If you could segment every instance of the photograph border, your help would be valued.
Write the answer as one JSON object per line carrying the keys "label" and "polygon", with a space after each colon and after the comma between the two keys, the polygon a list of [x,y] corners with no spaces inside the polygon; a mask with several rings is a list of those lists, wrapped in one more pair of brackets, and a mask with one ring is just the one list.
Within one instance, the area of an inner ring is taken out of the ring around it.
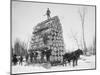
{"label": "photograph border", "polygon": [[[68,72],[72,71],[70,72],[75,71],[81,71],[92,70],[96,70],[97,68],[97,43],[96,45],[97,41],[96,43],[97,37],[96,30],[97,24],[96,26],[97,22],[97,18],[96,20],[97,16],[97,9],[96,5],[92,5],[82,4],[77,4],[67,3],[63,3],[49,2],[35,1],[31,1],[17,0],[10,0],[10,75],[14,75],[18,74],[16,75],[25,74],[35,74],[44,73],[48,73],[61,72]],[[82,6],[89,6],[93,7],[91,6],[95,7],[95,38],[96,36],[95,41],[96,50],[95,53],[95,68],[87,69],[73,70],[66,70],[54,71],[40,72],[36,72],[24,73],[20,73],[12,74],[12,63],[11,59],[12,55],[12,49],[11,51],[12,45],[12,1],[21,2],[26,2],[39,3],[50,4],[54,4],[65,5],[69,5]]]}

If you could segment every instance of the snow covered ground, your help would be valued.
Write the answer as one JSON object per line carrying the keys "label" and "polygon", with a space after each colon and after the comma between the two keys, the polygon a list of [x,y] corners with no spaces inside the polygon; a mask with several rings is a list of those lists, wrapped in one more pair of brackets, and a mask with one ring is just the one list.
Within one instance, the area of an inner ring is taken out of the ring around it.
{"label": "snow covered ground", "polygon": [[74,70],[87,69],[94,69],[95,67],[95,56],[81,56],[81,59],[79,59],[78,64],[78,66],[73,67],[72,65],[62,66],[63,65],[56,66],[52,66],[48,65],[49,68],[46,68],[42,67],[47,65],[42,64],[41,65],[39,64],[25,65],[26,64],[25,62],[22,66],[20,65],[12,66],[12,74],[21,73],[27,73],[38,72],[42,72],[55,71],[69,70]]}

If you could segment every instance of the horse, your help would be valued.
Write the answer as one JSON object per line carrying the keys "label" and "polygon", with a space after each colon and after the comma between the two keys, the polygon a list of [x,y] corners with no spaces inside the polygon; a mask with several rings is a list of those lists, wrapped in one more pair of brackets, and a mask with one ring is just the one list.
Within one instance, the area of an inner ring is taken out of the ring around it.
{"label": "horse", "polygon": [[70,64],[71,59],[70,59],[72,54],[70,53],[65,53],[63,56],[63,67],[65,63],[65,67],[66,65],[66,61]]}
{"label": "horse", "polygon": [[73,65],[73,67],[77,65],[78,65],[78,60],[80,57],[80,55],[83,55],[83,51],[80,49],[78,49],[73,52],[69,53],[65,53],[63,56],[63,67],[65,63],[66,66],[66,61],[68,61],[69,65],[72,59]]}

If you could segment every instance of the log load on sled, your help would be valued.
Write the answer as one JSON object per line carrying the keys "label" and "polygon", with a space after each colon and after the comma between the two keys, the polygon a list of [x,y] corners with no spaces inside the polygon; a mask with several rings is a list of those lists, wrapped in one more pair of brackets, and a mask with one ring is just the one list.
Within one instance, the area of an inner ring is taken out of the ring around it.
{"label": "log load on sled", "polygon": [[64,45],[63,36],[62,32],[63,33],[61,24],[59,19],[58,16],[53,16],[55,17],[51,17],[51,18],[44,21],[38,24],[34,27],[34,31],[33,31],[31,40],[30,45],[30,49],[35,51],[38,50],[41,52],[46,51],[44,52],[49,52],[48,50],[52,51],[51,52],[52,53],[48,55],[50,55],[50,62],[59,62],[57,61],[62,62],[63,62],[63,55],[65,51],[63,50],[65,50]]}

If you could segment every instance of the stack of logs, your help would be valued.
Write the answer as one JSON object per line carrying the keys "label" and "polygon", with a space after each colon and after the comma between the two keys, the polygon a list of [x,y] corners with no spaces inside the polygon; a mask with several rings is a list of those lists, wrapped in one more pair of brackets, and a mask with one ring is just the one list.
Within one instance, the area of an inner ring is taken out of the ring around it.
{"label": "stack of logs", "polygon": [[33,35],[31,39],[31,49],[35,50],[39,49],[40,50],[43,48],[47,47],[47,48],[52,50],[50,58],[50,61],[63,61],[62,55],[64,54],[64,47],[63,34],[61,33],[63,33],[60,21],[58,17],[59,16],[55,16],[51,18],[40,23],[34,27],[34,30],[32,34],[33,34]]}

